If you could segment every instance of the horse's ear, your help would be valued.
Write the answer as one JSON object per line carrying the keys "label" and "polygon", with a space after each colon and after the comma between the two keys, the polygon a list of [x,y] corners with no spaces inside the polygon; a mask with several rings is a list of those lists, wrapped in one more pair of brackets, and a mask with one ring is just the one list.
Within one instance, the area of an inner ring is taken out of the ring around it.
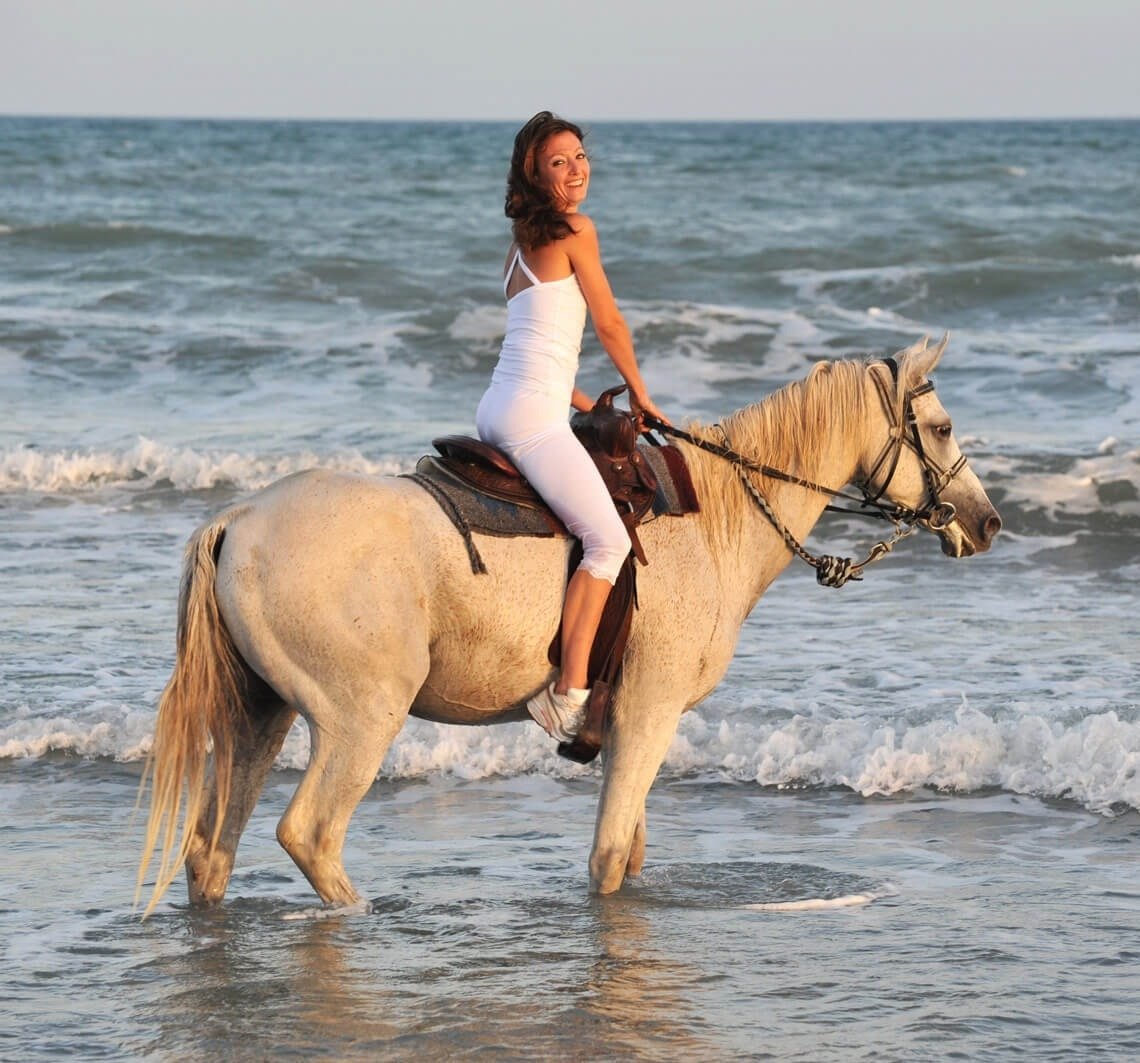
{"label": "horse's ear", "polygon": [[940,360],[948,344],[950,334],[946,332],[935,347],[929,347],[929,336],[924,336],[922,340],[897,353],[896,357],[903,377],[908,381],[908,386],[913,386],[928,377]]}
{"label": "horse's ear", "polygon": [[950,334],[946,330],[933,353],[933,361],[928,371],[932,371],[941,358],[949,342]]}

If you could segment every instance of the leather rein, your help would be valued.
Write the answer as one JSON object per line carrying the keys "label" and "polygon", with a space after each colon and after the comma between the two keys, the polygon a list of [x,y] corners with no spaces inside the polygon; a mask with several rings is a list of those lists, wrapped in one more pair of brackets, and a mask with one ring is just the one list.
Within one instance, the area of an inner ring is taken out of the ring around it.
{"label": "leather rein", "polygon": [[[957,519],[954,505],[939,496],[967,464],[964,454],[948,469],[943,469],[924,451],[912,400],[935,390],[930,380],[905,392],[901,418],[896,416],[894,399],[880,373],[872,375],[887,418],[890,434],[868,475],[854,484],[862,493],[857,497],[749,459],[732,448],[725,429],[717,425],[725,439],[724,446],[702,439],[645,414],[642,418],[647,427],[686,442],[732,463],[745,489],[794,554],[816,569],[817,583],[837,588],[852,580],[861,580],[864,567],[888,554],[897,542],[913,533],[919,524],[940,531]],[[825,510],[891,521],[895,530],[888,539],[875,543],[863,561],[826,555],[814,556],[803,547],[780,520],[748,474],[754,472],[857,505],[857,509],[827,504]],[[904,445],[918,456],[929,502],[918,510],[881,501],[894,477]],[[883,359],[896,386],[900,375],[897,362],[892,358]],[[877,490],[871,485],[882,469],[886,471]]]}

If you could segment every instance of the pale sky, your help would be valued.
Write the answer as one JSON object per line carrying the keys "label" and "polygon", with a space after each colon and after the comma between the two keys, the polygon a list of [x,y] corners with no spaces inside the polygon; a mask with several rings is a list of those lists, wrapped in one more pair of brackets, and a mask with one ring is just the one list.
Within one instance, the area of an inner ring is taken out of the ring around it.
{"label": "pale sky", "polygon": [[1140,116],[1140,0],[555,0],[0,0],[0,114],[512,120],[546,107],[579,119],[789,119],[1107,117]]}

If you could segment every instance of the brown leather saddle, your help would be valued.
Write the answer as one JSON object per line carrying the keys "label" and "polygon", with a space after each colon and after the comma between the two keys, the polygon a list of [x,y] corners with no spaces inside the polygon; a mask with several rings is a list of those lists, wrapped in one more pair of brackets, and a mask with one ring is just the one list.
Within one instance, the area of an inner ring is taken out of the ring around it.
{"label": "brown leather saddle", "polygon": [[[648,563],[636,531],[637,527],[653,506],[658,490],[658,476],[637,445],[640,434],[639,422],[633,415],[614,406],[614,399],[627,389],[624,385],[604,391],[590,411],[576,413],[571,419],[572,430],[592,458],[630,535],[634,555],[643,565]],[[488,443],[467,436],[449,435],[432,440],[440,457],[435,459],[448,472],[483,494],[513,505],[550,512],[544,501],[504,453]],[[561,524],[554,518],[555,527],[561,530]]]}
{"label": "brown leather saddle", "polygon": [[[632,547],[608,600],[590,658],[588,673],[591,692],[584,725],[573,742],[559,743],[558,753],[583,764],[593,761],[600,749],[605,721],[621,671],[622,660],[636,605],[636,572],[634,558],[644,564],[648,563],[636,529],[659,497],[659,477],[638,444],[641,429],[635,416],[614,406],[614,399],[626,390],[624,385],[604,391],[590,411],[572,416],[572,429],[594,461],[630,535]],[[432,440],[439,455],[423,459],[412,478],[432,493],[464,537],[475,572],[486,571],[471,538],[471,527],[440,477],[450,477],[486,499],[533,511],[539,527],[529,534],[569,534],[503,451],[472,437],[450,435]],[[552,665],[560,664],[561,631],[559,627],[547,653]],[[576,542],[569,558],[569,574],[577,568],[582,556],[581,544]],[[696,509],[695,496],[686,511]]]}

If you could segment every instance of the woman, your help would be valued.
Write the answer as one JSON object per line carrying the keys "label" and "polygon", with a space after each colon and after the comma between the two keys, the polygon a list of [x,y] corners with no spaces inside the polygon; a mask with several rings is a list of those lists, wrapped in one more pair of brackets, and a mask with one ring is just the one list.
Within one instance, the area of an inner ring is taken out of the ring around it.
{"label": "woman", "polygon": [[512,221],[513,242],[507,258],[503,285],[508,307],[506,334],[491,383],[478,406],[476,421],[480,438],[504,450],[573,535],[582,541],[585,556],[568,584],[562,618],[561,671],[554,683],[527,702],[530,714],[553,737],[570,741],[582,724],[589,692],[586,686],[589,655],[606,601],[630,546],[630,539],[593,462],[570,429],[568,407],[590,410],[593,401],[574,385],[587,309],[600,341],[629,387],[632,409],[666,420],[650,399],[636,361],[630,332],[618,309],[601,261],[595,225],[579,209],[588,192],[590,168],[579,127],[543,110],[517,133],[508,177],[505,212]]}

